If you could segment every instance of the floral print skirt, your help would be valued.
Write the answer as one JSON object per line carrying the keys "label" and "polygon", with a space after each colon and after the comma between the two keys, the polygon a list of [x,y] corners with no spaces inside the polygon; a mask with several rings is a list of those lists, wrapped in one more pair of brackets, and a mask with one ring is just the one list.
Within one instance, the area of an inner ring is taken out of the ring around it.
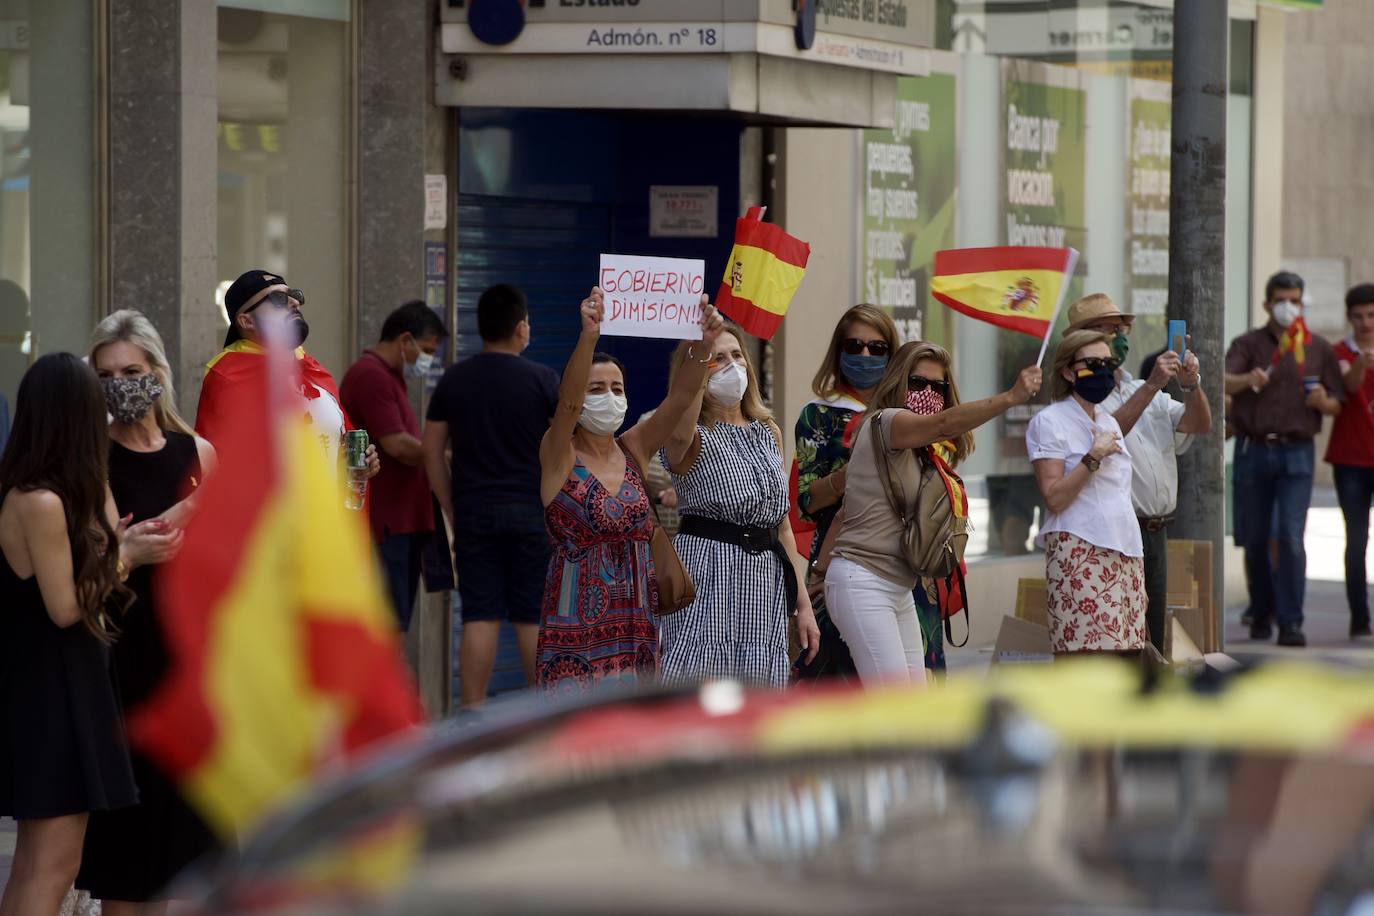
{"label": "floral print skirt", "polygon": [[1089,651],[1125,651],[1142,649],[1149,641],[1146,619],[1147,597],[1145,592],[1143,559],[1093,545],[1068,532],[1054,532],[1046,535],[1047,610],[1052,650],[1057,653]]}

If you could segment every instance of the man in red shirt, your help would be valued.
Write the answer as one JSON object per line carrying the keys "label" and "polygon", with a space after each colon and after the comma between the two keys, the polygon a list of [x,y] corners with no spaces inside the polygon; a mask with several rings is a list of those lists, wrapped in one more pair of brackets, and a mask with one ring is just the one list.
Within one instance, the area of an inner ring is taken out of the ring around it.
{"label": "man in red shirt", "polygon": [[1372,637],[1365,561],[1368,542],[1371,502],[1374,498],[1374,325],[1374,284],[1366,283],[1351,288],[1346,295],[1347,317],[1353,333],[1333,347],[1348,395],[1335,420],[1325,460],[1332,464],[1337,492],[1345,523],[1347,541],[1345,559],[1346,590],[1351,617],[1349,633],[1352,639]]}
{"label": "man in red shirt", "polygon": [[447,333],[438,315],[421,300],[411,300],[393,311],[383,323],[379,343],[365,352],[346,372],[341,387],[341,400],[350,418],[369,433],[382,452],[381,472],[372,480],[369,501],[371,529],[381,555],[400,631],[408,630],[422,571],[422,551],[433,530],[432,498],[423,463],[419,424],[407,394],[406,377],[426,378],[440,343]]}

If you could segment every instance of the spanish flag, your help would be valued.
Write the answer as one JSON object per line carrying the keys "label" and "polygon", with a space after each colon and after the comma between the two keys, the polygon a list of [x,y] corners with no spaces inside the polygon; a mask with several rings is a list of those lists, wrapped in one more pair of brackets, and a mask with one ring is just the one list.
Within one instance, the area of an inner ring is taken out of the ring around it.
{"label": "spanish flag", "polygon": [[243,831],[321,772],[376,741],[407,731],[423,719],[417,695],[403,664],[396,632],[370,549],[365,519],[345,507],[340,477],[308,435],[299,413],[289,407],[297,398],[286,352],[265,356],[276,368],[246,375],[235,392],[240,408],[223,415],[218,468],[199,490],[200,507],[187,528],[183,551],[161,573],[159,613],[170,660],[169,673],[156,693],[128,715],[130,736],[169,775],[212,827],[227,837]]}
{"label": "spanish flag", "polygon": [[1306,325],[1303,317],[1299,316],[1294,321],[1279,337],[1278,345],[1272,360],[1272,365],[1277,365],[1286,353],[1291,353],[1300,373],[1305,369],[1305,351],[1306,345],[1310,344],[1312,336]]}
{"label": "spanish flag", "polygon": [[935,256],[930,289],[934,298],[958,312],[981,321],[1044,340],[1050,334],[1076,265],[1078,254],[1073,248],[997,247],[938,251]]}
{"label": "spanish flag", "polygon": [[764,339],[771,339],[781,323],[804,274],[810,252],[810,245],[789,235],[776,225],[762,222],[764,207],[749,208],[744,217],[737,219],[735,241],[717,299],[716,306],[748,333]]}

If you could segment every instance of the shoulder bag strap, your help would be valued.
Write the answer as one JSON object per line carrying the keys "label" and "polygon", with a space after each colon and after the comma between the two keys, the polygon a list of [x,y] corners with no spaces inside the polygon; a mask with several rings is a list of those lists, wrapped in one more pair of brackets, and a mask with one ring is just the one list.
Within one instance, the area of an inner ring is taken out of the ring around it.
{"label": "shoulder bag strap", "polygon": [[896,491],[902,485],[894,477],[890,457],[880,429],[881,413],[874,413],[870,420],[872,445],[878,470],[878,475],[890,504],[905,528],[906,524],[906,514],[904,508],[904,500],[899,500]]}

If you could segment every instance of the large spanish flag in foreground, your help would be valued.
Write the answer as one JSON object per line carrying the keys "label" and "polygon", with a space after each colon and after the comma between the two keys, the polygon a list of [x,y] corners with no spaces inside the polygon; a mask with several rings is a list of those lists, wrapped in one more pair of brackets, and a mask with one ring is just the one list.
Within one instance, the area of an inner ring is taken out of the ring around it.
{"label": "large spanish flag in foreground", "polygon": [[789,235],[777,225],[762,221],[764,207],[749,208],[744,217],[737,219],[735,243],[715,305],[747,333],[769,340],[777,330],[804,275],[810,252],[810,245]]}
{"label": "large spanish flag in foreground", "polygon": [[188,526],[184,549],[160,577],[161,617],[171,662],[169,674],[157,693],[130,714],[130,735],[177,784],[206,820],[224,836],[241,832],[320,772],[371,743],[408,730],[422,719],[416,691],[403,665],[394,625],[370,550],[364,519],[345,508],[340,475],[305,431],[290,383],[289,353],[282,368],[245,377],[236,393],[239,408],[222,416],[218,471],[200,488],[198,511]]}
{"label": "large spanish flag in foreground", "polygon": [[935,298],[956,311],[976,319],[1043,340],[1050,334],[1077,262],[1078,252],[1072,248],[1002,247],[948,250],[936,252],[930,290]]}

